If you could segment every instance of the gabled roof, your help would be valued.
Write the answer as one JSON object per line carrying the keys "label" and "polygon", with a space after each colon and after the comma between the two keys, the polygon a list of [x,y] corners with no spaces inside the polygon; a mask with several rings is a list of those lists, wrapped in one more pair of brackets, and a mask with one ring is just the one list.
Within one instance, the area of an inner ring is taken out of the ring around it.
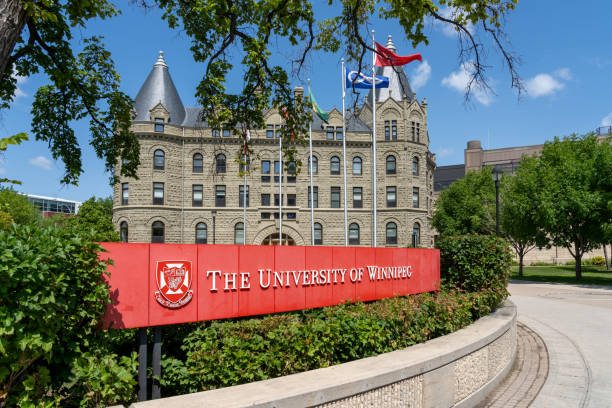
{"label": "gabled roof", "polygon": [[[346,127],[346,131],[351,132],[370,132],[371,130],[358,116],[351,111],[347,110],[345,114]],[[311,123],[312,128],[314,131],[324,129],[328,125],[322,121],[316,114],[313,114],[313,119]]]}
{"label": "gabled roof", "polygon": [[[395,67],[391,66],[386,66],[384,67],[376,67],[376,75],[381,75],[389,78],[389,87],[387,88],[376,89],[376,102],[383,102],[389,98],[392,98],[397,101],[402,101],[404,97],[411,101],[415,99],[416,95],[412,90],[408,79],[402,66]],[[390,34],[389,36],[386,48],[396,53],[396,49],[393,43]],[[367,103],[371,105],[372,101],[372,92],[370,89],[366,99]]]}
{"label": "gabled roof", "polygon": [[186,115],[185,109],[169,73],[168,68],[163,57],[163,52],[160,50],[160,54],[151,71],[138,93],[134,101],[134,107],[136,114],[134,121],[149,121],[151,120],[149,111],[160,102],[170,114],[169,123],[175,125],[182,125]]}

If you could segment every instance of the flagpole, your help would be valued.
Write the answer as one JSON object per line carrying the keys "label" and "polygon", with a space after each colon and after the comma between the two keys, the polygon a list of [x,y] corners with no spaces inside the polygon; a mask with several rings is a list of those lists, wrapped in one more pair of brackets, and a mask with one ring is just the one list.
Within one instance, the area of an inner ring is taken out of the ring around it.
{"label": "flagpole", "polygon": [[245,135],[245,149],[243,159],[244,157],[244,175],[243,198],[243,230],[244,236],[243,241],[243,245],[246,245],[246,221],[247,193],[247,165],[246,142],[246,133]]}
{"label": "flagpole", "polygon": [[[313,183],[313,165],[312,142],[312,121],[309,121],[309,159],[310,167],[309,165],[310,181],[310,196],[311,218],[311,245],[315,246],[314,235],[314,203],[313,196],[314,198]],[[308,79],[308,86],[309,98],[311,93],[310,88],[310,79]]]}
{"label": "flagpole", "polygon": [[[373,247],[377,247],[377,182],[376,184],[377,176],[376,171],[377,167],[376,162],[376,158],[377,154],[376,149],[376,92],[375,81],[376,83],[375,61],[376,55],[373,50],[372,83],[372,104],[373,126],[373,161],[372,159],[373,167],[373,173],[372,177],[373,181]],[[376,47],[374,35],[376,30],[372,29],[372,46],[374,50]]]}
{"label": "flagpole", "polygon": [[342,58],[342,113],[342,122],[343,144],[343,163],[344,203],[344,224],[345,246],[348,246],[348,226],[347,203],[347,187],[346,164],[346,136],[345,127],[346,129],[345,116],[345,71],[344,58]]}
{"label": "flagpole", "polygon": [[[281,246],[283,245],[282,226],[283,219],[282,208],[283,197],[282,196],[283,169],[282,156],[282,132],[280,128],[279,129],[279,188],[279,240]],[[282,128],[282,115],[279,109],[280,118],[279,123]]]}

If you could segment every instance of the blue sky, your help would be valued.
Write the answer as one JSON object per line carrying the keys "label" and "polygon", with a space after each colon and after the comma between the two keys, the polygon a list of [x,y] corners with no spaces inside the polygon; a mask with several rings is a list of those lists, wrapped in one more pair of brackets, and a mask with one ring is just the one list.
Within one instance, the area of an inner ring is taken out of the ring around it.
{"label": "blue sky", "polygon": [[[522,0],[508,17],[506,29],[514,51],[523,60],[518,70],[529,92],[520,101],[510,86],[510,77],[502,64],[502,58],[492,50],[488,51],[489,77],[495,94],[475,94],[471,105],[465,105],[463,95],[464,75],[457,59],[458,46],[455,34],[437,25],[428,25],[429,46],[421,46],[415,51],[402,35],[401,28],[392,22],[375,22],[376,39],[384,44],[388,34],[392,35],[399,54],[404,55],[419,52],[423,55],[423,63],[414,62],[404,67],[420,100],[428,99],[428,128],[431,140],[430,150],[436,153],[438,166],[463,163],[463,151],[468,140],[481,140],[484,148],[497,148],[529,144],[538,144],[557,136],[591,131],[601,125],[612,125],[612,80],[611,24],[612,2],[592,0],[578,4],[573,2],[545,0],[531,1]],[[156,11],[147,11],[123,3],[122,16],[104,22],[96,21],[75,36],[75,40],[92,35],[103,35],[121,76],[123,92],[135,97],[157,57],[158,50],[163,50],[173,79],[185,106],[196,106],[194,93],[204,68],[193,61],[188,37],[180,31],[169,30]],[[0,177],[19,179],[24,183],[16,189],[26,193],[59,197],[82,201],[92,196],[107,196],[112,194],[102,160],[97,159],[88,143],[89,137],[86,124],[76,123],[75,127],[83,150],[84,171],[78,187],[61,185],[59,181],[63,174],[63,164],[52,159],[46,144],[31,140],[18,147],[10,147],[0,159]],[[323,110],[341,106],[340,55],[313,54],[309,60],[303,77],[292,79],[293,85],[305,86],[308,76],[312,81],[312,90]],[[46,80],[42,75],[19,80],[19,93],[10,110],[0,111],[0,138],[30,129],[32,96]],[[274,50],[275,61],[285,65],[298,51],[279,44]],[[238,75],[232,75],[228,88],[237,92],[240,84]]]}

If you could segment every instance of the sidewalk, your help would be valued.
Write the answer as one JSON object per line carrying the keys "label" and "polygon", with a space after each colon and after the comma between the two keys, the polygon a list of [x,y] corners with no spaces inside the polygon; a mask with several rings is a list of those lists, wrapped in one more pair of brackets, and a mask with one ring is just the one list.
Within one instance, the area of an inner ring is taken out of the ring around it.
{"label": "sidewalk", "polygon": [[612,287],[596,287],[572,285],[536,283],[521,281],[513,281],[509,286],[512,301],[518,306],[519,321],[537,333],[545,343],[549,356],[549,372],[545,384],[531,406],[536,407],[612,407]]}

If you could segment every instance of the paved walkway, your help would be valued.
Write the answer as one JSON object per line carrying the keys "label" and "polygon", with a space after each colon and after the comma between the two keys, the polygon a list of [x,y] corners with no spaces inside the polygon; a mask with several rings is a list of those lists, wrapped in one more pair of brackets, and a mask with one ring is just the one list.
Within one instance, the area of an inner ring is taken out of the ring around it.
{"label": "paved walkway", "polygon": [[511,299],[518,307],[519,321],[539,335],[546,345],[549,357],[549,373],[544,385],[530,407],[550,407],[612,407],[612,287],[601,287],[573,285],[535,283],[522,281],[513,281],[509,287]]}

